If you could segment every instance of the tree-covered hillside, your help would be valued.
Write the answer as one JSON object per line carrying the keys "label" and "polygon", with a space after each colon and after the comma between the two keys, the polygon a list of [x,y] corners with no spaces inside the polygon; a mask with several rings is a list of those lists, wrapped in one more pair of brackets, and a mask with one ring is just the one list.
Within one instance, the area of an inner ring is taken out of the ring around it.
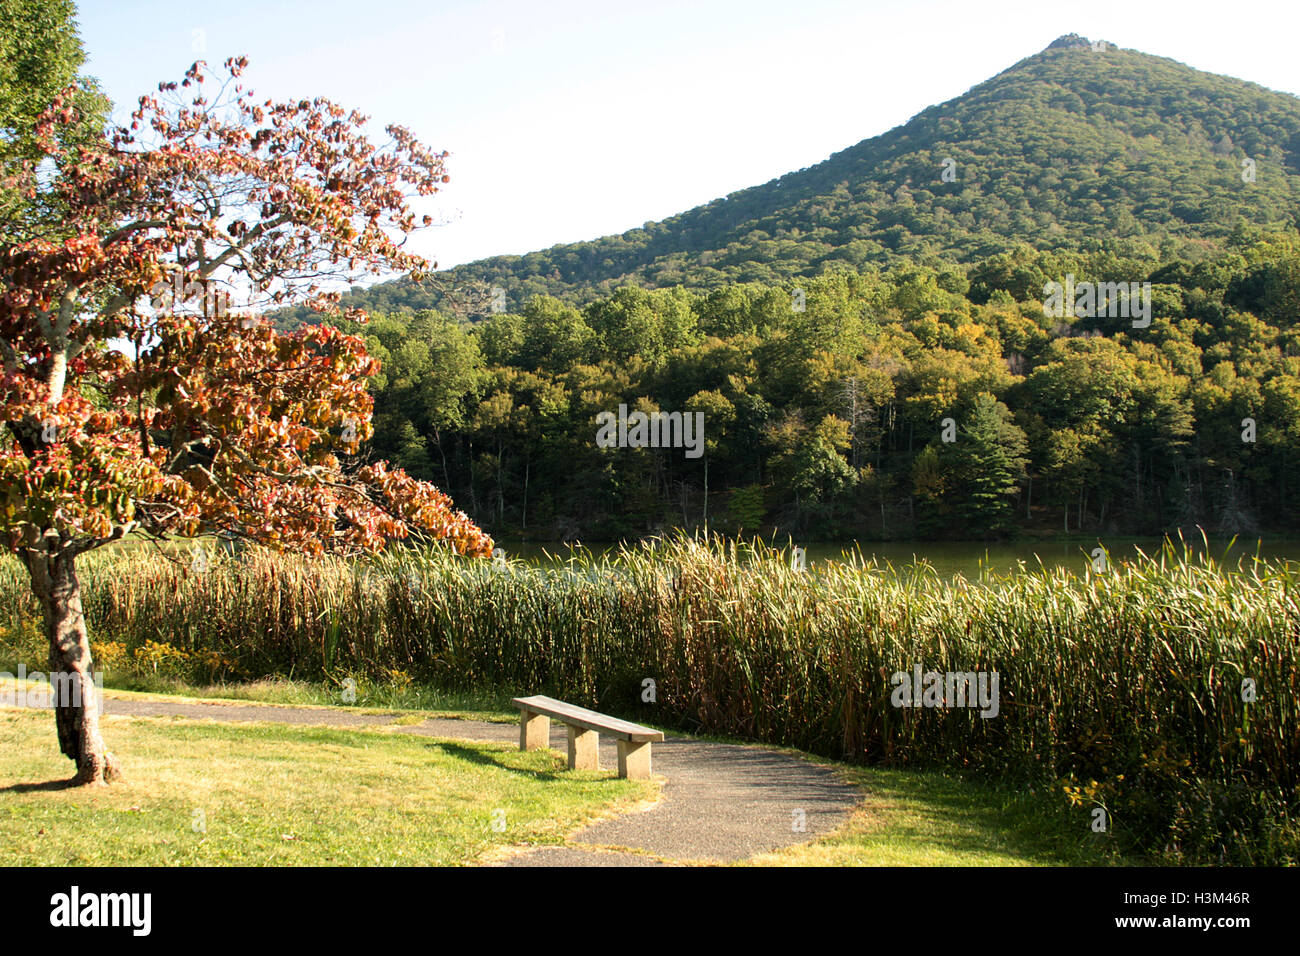
{"label": "tree-covered hillside", "polygon": [[[1252,237],[1244,231],[1227,239],[1224,253],[1198,262],[1049,253],[1021,247],[964,272],[908,264],[798,280],[784,286],[746,282],[710,290],[622,288],[579,308],[544,295],[470,326],[434,312],[375,317],[365,334],[383,369],[372,385],[376,406],[373,451],[442,486],[495,536],[632,538],[675,526],[833,538],[992,537],[1026,531],[1152,533],[1197,525],[1222,533],[1300,530],[1300,511],[1291,495],[1300,484],[1300,233]],[[1053,316],[1041,300],[1042,285],[1069,275],[1086,280],[1149,282],[1150,320],[1111,314]],[[630,424],[636,412],[701,415],[703,427],[672,447],[639,446]],[[626,443],[601,442],[601,416],[619,414],[629,420]]]}
{"label": "tree-covered hillside", "polygon": [[[715,288],[730,282],[773,282],[900,261],[976,263],[1020,241],[1043,250],[1110,249],[1117,254],[1199,261],[1242,224],[1293,225],[1300,210],[1300,99],[1239,80],[1208,74],[1169,60],[1068,36],[951,101],[926,109],[904,125],[851,147],[814,166],[626,233],[516,256],[498,256],[446,271],[440,277],[452,288],[476,283],[504,288],[508,308],[520,308],[532,294],[545,293],[579,305],[622,286]],[[439,307],[441,294],[399,280],[359,293],[349,303],[385,312]]]}

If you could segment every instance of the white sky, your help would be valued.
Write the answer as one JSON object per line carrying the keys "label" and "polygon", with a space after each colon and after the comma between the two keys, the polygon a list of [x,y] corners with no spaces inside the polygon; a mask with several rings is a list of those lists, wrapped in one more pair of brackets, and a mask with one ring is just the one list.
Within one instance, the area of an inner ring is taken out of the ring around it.
{"label": "white sky", "polygon": [[904,122],[924,107],[950,99],[1071,31],[1300,95],[1300,58],[1295,52],[1300,5],[1294,0],[1187,2],[859,2],[740,0],[453,2],[429,0],[231,0],[206,8],[170,0],[79,0],[79,16],[90,72],[125,113],[161,80],[177,80],[196,58],[216,65],[232,54],[251,58],[246,83],[267,98],[329,97],[372,116],[377,136],[389,121],[408,126],[430,147],[449,150],[452,181],[428,211],[454,221],[419,234],[414,247],[444,267],[496,254],[521,252],[621,232],[803,167]]}

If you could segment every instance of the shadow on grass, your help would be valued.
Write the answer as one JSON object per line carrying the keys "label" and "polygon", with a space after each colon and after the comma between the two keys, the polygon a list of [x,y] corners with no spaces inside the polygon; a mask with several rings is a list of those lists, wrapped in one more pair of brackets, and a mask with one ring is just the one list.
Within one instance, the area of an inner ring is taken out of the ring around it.
{"label": "shadow on grass", "polygon": [[19,793],[48,792],[72,789],[76,786],[75,777],[58,780],[52,780],[39,783],[18,783],[0,787],[0,793]]}
{"label": "shadow on grass", "polygon": [[503,760],[504,753],[514,753],[515,751],[497,753],[482,750],[448,741],[438,741],[427,743],[428,748],[437,749],[452,757],[483,765],[492,766],[517,774],[540,780],[561,781],[569,778],[567,768],[561,768],[554,770],[540,770],[512,766]]}

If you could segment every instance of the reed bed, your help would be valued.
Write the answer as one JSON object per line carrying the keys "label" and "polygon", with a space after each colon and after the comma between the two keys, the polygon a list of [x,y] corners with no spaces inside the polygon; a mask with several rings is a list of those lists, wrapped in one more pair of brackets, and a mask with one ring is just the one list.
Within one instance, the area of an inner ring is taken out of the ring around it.
{"label": "reed bed", "polygon": [[[1133,849],[1195,861],[1295,862],[1300,710],[1297,682],[1300,624],[1295,567],[1254,559],[1229,569],[1205,554],[1176,546],[1101,573],[1044,568],[946,581],[924,565],[897,569],[858,559],[796,572],[786,554],[759,543],[679,537],[548,568],[463,560],[433,552],[397,552],[366,561],[298,558],[254,551],[214,560],[204,573],[147,550],[92,558],[82,563],[85,606],[96,647],[139,656],[166,644],[181,658],[247,678],[277,674],[319,679],[402,674],[451,690],[493,687],[554,696],[660,725],[780,744],[850,761],[955,768],[1021,786],[1058,788],[1082,814],[1098,807]],[[890,676],[919,666],[931,672],[997,671],[1000,713],[985,719],[974,709],[893,707]],[[16,620],[35,613],[19,567],[0,565],[0,603]]]}

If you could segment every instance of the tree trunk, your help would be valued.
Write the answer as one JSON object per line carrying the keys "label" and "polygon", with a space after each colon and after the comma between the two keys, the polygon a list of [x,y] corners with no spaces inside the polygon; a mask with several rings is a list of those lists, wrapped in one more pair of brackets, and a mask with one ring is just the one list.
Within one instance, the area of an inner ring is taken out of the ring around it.
{"label": "tree trunk", "polygon": [[528,493],[531,463],[531,445],[526,455],[522,508],[521,527],[526,530],[527,526],[527,513]]}
{"label": "tree trunk", "polygon": [[473,445],[472,441],[468,441],[469,477],[469,492],[474,515],[477,516],[479,512],[479,507],[476,496],[474,482],[474,468]]}
{"label": "tree trunk", "polygon": [[707,533],[708,519],[708,499],[709,493],[707,449],[704,455],[704,485],[703,508],[703,519],[705,528]]}
{"label": "tree trunk", "polygon": [[452,482],[448,466],[445,450],[441,441],[440,433],[440,429],[435,428],[433,434],[435,444],[439,451],[441,457],[444,473],[442,490],[450,494],[452,486]]}
{"label": "tree trunk", "polygon": [[98,722],[99,700],[94,682],[90,648],[73,554],[29,549],[26,555],[34,592],[42,606],[46,634],[49,644],[49,676],[61,751],[76,763],[77,770],[73,785],[93,785],[107,783],[121,775],[117,759],[106,750]]}
{"label": "tree trunk", "polygon": [[504,458],[503,441],[499,439],[498,444],[497,471],[498,521],[504,521],[504,489],[503,485],[504,479]]}

